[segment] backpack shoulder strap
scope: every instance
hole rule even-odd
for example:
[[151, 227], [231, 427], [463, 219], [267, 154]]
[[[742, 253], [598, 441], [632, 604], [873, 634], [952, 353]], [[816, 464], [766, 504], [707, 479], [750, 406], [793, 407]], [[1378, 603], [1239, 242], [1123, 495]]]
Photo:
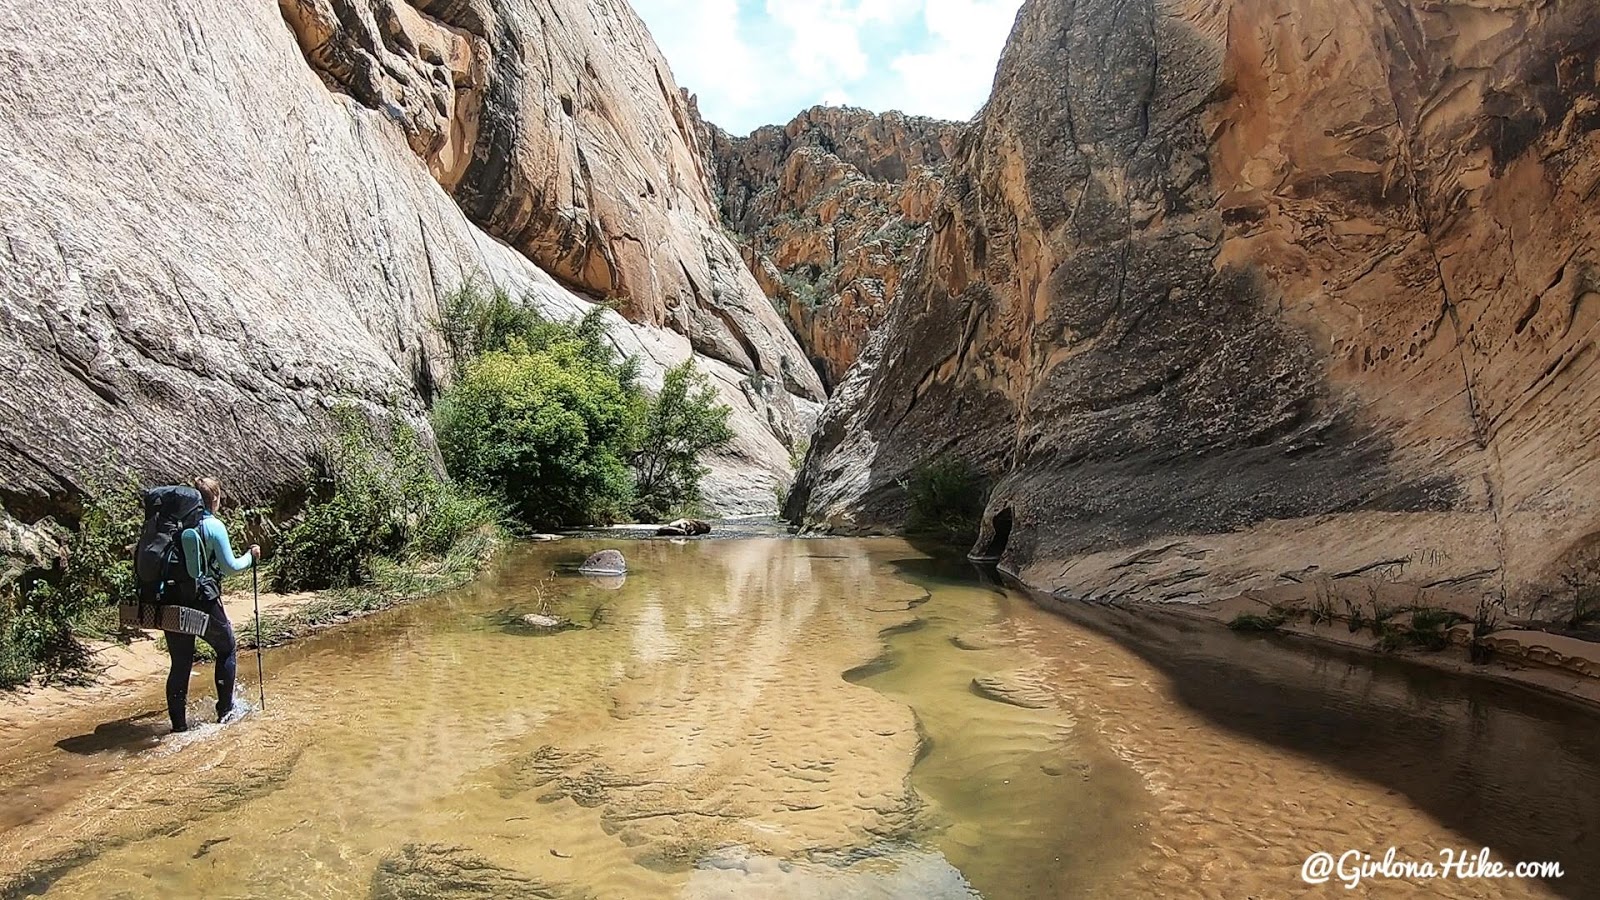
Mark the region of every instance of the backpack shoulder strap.
[[207, 523], [214, 518], [212, 513], [202, 507], [193, 526], [198, 539], [200, 556], [199, 561], [199, 568], [202, 576], [215, 576], [218, 568], [215, 557], [215, 553], [207, 534]]

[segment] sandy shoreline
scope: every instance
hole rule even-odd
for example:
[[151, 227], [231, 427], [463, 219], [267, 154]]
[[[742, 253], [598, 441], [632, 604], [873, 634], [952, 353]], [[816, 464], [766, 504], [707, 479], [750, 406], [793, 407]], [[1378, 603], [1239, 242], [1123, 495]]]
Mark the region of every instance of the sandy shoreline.
[[[1292, 617], [1271, 629], [1273, 633], [1403, 660], [1461, 676], [1527, 687], [1592, 708], [1600, 709], [1600, 643], [1536, 630], [1508, 626], [1492, 632], [1481, 641], [1492, 653], [1486, 662], [1474, 663], [1467, 657], [1474, 627], [1468, 621], [1447, 629], [1448, 647], [1435, 651], [1414, 649], [1384, 650], [1376, 633], [1358, 622], [1355, 628], [1343, 614], [1323, 619], [1310, 615], [1306, 605], [1248, 592], [1233, 598], [1202, 603], [1118, 603], [1116, 608], [1151, 616], [1203, 622], [1224, 629], [1240, 615], [1265, 615], [1274, 611], [1289, 611]], [[1007, 582], [1020, 589], [1046, 608], [1059, 612], [1062, 604], [1087, 603], [1024, 583], [1012, 573], [1001, 570]]]
[[[54, 684], [34, 683], [0, 694], [0, 742], [8, 744], [24, 736], [22, 732], [44, 721], [54, 721], [123, 701], [147, 691], [159, 691], [169, 669], [169, 658], [158, 642], [159, 632], [144, 632], [129, 642], [95, 641], [88, 644], [92, 659], [88, 684]], [[248, 592], [230, 591], [224, 602], [240, 642], [245, 642], [254, 624], [254, 608]], [[263, 617], [287, 615], [319, 598], [316, 593], [260, 594], [260, 606]], [[211, 664], [196, 662], [196, 672], [202, 672]]]

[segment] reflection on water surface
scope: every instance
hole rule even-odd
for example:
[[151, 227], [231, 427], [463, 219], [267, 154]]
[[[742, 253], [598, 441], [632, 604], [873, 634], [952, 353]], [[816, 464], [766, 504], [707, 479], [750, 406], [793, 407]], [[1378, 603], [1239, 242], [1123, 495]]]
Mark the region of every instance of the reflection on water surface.
[[1280, 896], [1302, 892], [1298, 867], [1311, 851], [1398, 846], [1420, 859], [1447, 845], [1557, 854], [1574, 875], [1560, 883], [1375, 884], [1355, 892], [1456, 896], [1595, 895], [1595, 779], [1578, 761], [1596, 758], [1591, 716], [1496, 689], [1380, 664], [1090, 611], [1077, 623], [893, 540], [624, 541], [629, 577], [600, 584], [567, 573], [600, 543], [588, 540], [521, 548], [474, 588], [385, 614], [269, 655], [268, 713], [180, 739], [159, 738], [159, 684], [115, 714], [53, 724], [0, 768], [0, 867], [11, 891], [59, 897], [226, 896], [273, 897], [927, 897]]

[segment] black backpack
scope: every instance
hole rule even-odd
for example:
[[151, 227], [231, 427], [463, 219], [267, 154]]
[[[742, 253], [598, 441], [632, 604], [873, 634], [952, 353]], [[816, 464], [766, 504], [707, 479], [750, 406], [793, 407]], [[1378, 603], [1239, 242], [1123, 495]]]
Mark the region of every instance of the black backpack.
[[196, 488], [182, 486], [169, 486], [149, 489], [142, 494], [145, 516], [144, 526], [134, 554], [134, 567], [141, 597], [157, 601], [168, 582], [190, 578], [185, 561], [180, 536], [184, 530], [199, 527], [206, 510], [202, 497]]

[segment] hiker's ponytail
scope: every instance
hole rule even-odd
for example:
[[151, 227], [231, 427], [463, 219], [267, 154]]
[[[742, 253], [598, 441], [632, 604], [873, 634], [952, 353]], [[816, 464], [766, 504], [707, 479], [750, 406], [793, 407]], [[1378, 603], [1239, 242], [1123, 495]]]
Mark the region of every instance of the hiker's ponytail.
[[207, 508], [214, 511], [220, 509], [222, 494], [222, 487], [220, 481], [214, 476], [201, 476], [195, 480], [194, 485], [202, 496]]

